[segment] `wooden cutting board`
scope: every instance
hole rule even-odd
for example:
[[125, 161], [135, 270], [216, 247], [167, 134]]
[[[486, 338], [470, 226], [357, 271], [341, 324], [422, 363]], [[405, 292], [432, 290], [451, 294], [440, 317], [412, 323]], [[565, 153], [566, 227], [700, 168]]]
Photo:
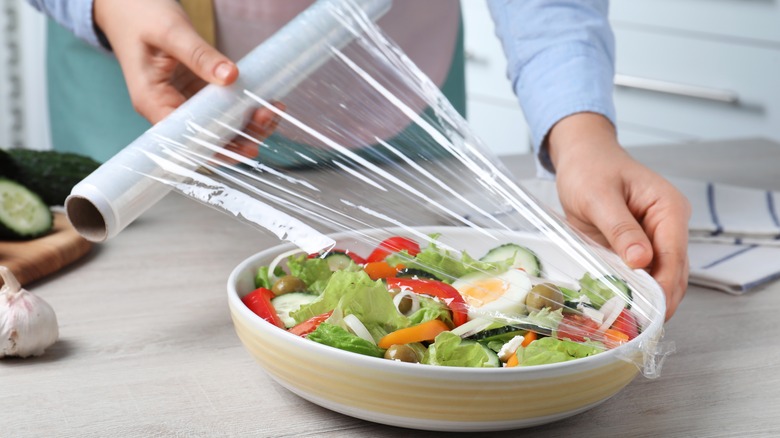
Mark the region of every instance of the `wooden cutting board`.
[[[14, 274], [22, 285], [28, 284], [34, 281], [56, 272], [87, 254], [92, 247], [91, 243], [80, 236], [72, 227], [64, 214], [59, 212], [54, 214], [54, 228], [49, 234], [32, 240], [24, 241], [0, 241], [0, 264], [9, 268]], [[0, 286], [4, 281], [0, 279]]]

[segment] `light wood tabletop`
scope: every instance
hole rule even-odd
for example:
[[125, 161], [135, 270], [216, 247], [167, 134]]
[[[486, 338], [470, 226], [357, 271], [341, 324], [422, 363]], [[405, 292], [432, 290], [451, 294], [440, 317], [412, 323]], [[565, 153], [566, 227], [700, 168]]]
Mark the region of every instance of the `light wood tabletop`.
[[[277, 242], [276, 238], [181, 196], [171, 193], [113, 240], [96, 246], [87, 258], [27, 288], [46, 299], [56, 310], [62, 339], [37, 359], [0, 359], [0, 437], [176, 436], [181, 437], [263, 436], [429, 436], [444, 435], [385, 426], [337, 414], [299, 398], [272, 381], [244, 349], [234, 331], [227, 308], [225, 287], [228, 274], [241, 260]], [[667, 358], [660, 378], [652, 380], [639, 376], [616, 396], [590, 411], [555, 423], [526, 430], [490, 433], [494, 436], [739, 437], [780, 435], [780, 345], [777, 324], [780, 305], [780, 281], [740, 297], [691, 286], [683, 303], [666, 328], [666, 340], [675, 342], [677, 351]], [[629, 152], [663, 174], [780, 190], [780, 145], [759, 138], [711, 143], [635, 148]], [[507, 157], [508, 168], [520, 179], [534, 174], [531, 156]]]

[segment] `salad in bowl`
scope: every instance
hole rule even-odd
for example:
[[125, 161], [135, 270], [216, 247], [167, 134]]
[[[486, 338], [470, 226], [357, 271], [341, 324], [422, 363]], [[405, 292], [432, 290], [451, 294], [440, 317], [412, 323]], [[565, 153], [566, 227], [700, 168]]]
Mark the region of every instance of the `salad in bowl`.
[[471, 228], [432, 226], [411, 229], [361, 230], [332, 234], [336, 249], [319, 254], [304, 254], [289, 244], [275, 246], [248, 257], [235, 268], [228, 279], [228, 302], [235, 330], [245, 349], [276, 382], [303, 398], [334, 411], [362, 419], [406, 428], [454, 431], [485, 431], [521, 428], [555, 421], [593, 408], [622, 390], [639, 373], [652, 371], [652, 348], [661, 338], [665, 310], [662, 290], [645, 271], [630, 275], [590, 276], [570, 253], [539, 234], [501, 230], [489, 235]]
[[281, 329], [315, 342], [358, 354], [398, 361], [430, 365], [484, 368], [525, 367], [562, 362], [591, 356], [619, 346], [637, 337], [642, 330], [631, 310], [631, 290], [626, 282], [614, 276], [597, 279], [586, 273], [573, 285], [545, 278], [542, 262], [533, 250], [519, 242], [503, 242], [476, 259], [466, 251], [456, 254], [436, 243], [440, 235], [432, 234], [423, 245], [415, 239], [398, 235], [385, 238], [368, 253], [362, 254], [346, 248], [334, 249], [317, 254], [306, 254], [296, 250], [280, 254], [269, 264], [258, 267], [255, 274], [256, 289], [242, 298], [245, 305], [258, 316]]

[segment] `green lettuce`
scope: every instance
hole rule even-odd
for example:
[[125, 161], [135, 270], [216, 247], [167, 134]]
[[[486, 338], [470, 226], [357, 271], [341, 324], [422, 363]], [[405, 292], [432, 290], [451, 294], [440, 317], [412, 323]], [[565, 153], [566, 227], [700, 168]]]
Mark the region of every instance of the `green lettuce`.
[[398, 312], [386, 287], [382, 281], [374, 281], [363, 271], [352, 272], [344, 271], [334, 272], [322, 293], [317, 299], [290, 313], [297, 323], [338, 308], [343, 315], [353, 314], [360, 320], [376, 340], [390, 332], [410, 325], [409, 319]]
[[521, 347], [517, 352], [520, 366], [529, 366], [556, 363], [594, 355], [604, 351], [604, 345], [598, 342], [580, 343], [567, 340], [561, 340], [550, 337], [545, 337], [534, 341], [526, 347]]
[[319, 293], [323, 291], [333, 273], [330, 268], [326, 260], [318, 257], [309, 258], [306, 254], [300, 254], [289, 257], [287, 261], [287, 265], [291, 275], [300, 278], [307, 286], [309, 291]]
[[418, 297], [420, 305], [420, 309], [408, 316], [410, 325], [415, 325], [438, 318], [450, 326], [452, 326], [451, 312], [448, 306], [442, 302], [436, 299], [419, 295]]
[[[596, 279], [592, 277], [587, 272], [579, 280], [581, 288], [580, 293], [586, 295], [593, 306], [598, 309], [602, 307], [604, 303], [619, 293], [621, 288], [627, 288], [624, 281], [612, 276], [607, 276]], [[631, 297], [630, 290], [624, 295], [629, 301]]]
[[[267, 289], [271, 289], [273, 285], [270, 279], [269, 270], [269, 266], [262, 266], [257, 270], [254, 281], [256, 289], [262, 287]], [[279, 277], [286, 275], [286, 273], [281, 267], [277, 266], [274, 273], [274, 276]]]
[[539, 327], [555, 330], [558, 328], [559, 324], [563, 318], [562, 308], [554, 311], [551, 311], [549, 307], [542, 307], [540, 310], [532, 312], [524, 318], [524, 320]]
[[307, 339], [326, 345], [348, 351], [360, 354], [376, 357], [384, 357], [384, 350], [374, 344], [351, 333], [339, 326], [323, 322], [311, 333], [307, 337]]
[[477, 342], [464, 342], [459, 336], [449, 332], [443, 332], [436, 336], [434, 343], [429, 346], [428, 351], [423, 361], [428, 364], [432, 365], [464, 367], [496, 367], [495, 362], [491, 362], [491, 354]]

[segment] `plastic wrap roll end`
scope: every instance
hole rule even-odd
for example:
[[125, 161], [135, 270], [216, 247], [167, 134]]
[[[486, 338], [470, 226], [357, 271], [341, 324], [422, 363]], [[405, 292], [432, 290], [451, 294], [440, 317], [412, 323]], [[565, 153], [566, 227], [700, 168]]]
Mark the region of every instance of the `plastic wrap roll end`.
[[110, 204], [104, 195], [93, 186], [80, 184], [75, 186], [70, 195], [66, 198], [65, 209], [68, 219], [76, 231], [87, 240], [94, 242], [103, 242], [118, 233], [116, 217]]

